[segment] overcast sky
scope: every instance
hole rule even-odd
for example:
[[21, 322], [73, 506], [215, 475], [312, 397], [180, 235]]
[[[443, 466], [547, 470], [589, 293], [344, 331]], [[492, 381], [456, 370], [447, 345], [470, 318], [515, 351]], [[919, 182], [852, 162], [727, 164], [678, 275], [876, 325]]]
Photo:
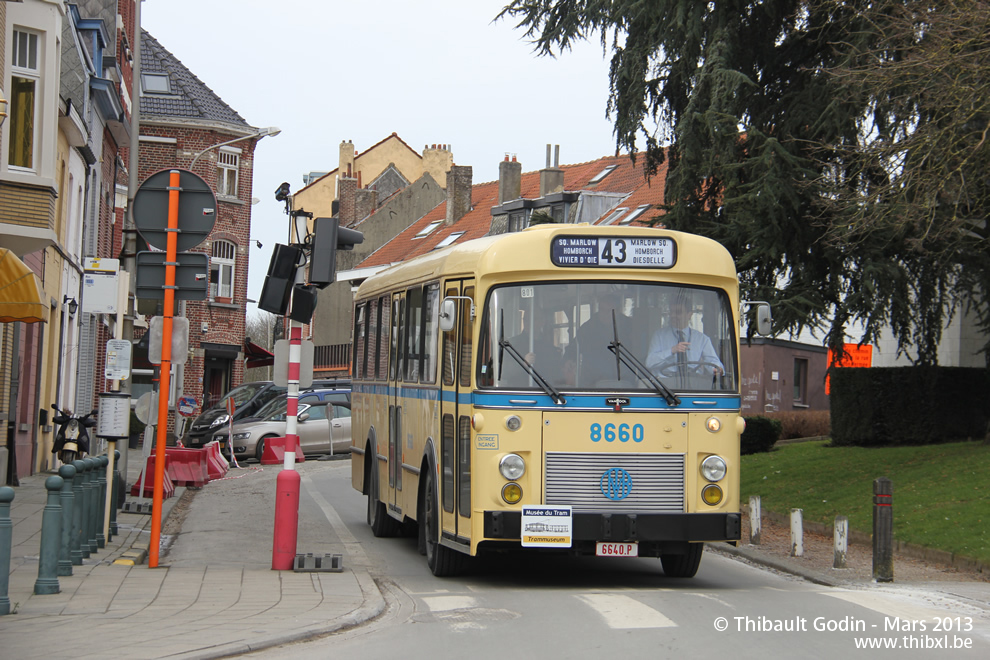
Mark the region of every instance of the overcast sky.
[[420, 153], [426, 144], [450, 144], [456, 165], [472, 165], [474, 183], [497, 180], [498, 163], [506, 153], [515, 154], [526, 172], [544, 167], [547, 144], [560, 145], [561, 164], [586, 162], [615, 152], [612, 126], [606, 115], [608, 63], [597, 38], [555, 58], [537, 57], [512, 21], [491, 22], [505, 4], [504, 0], [381, 0], [374, 2], [327, 0], [144, 0], [141, 25], [253, 127], [279, 126], [281, 135], [261, 139], [256, 152], [253, 189], [252, 238], [262, 242], [263, 249], [251, 248], [248, 299], [258, 300], [274, 243], [287, 241], [288, 219], [273, 193], [283, 180], [295, 191], [300, 190], [304, 173], [336, 169], [340, 141], [351, 140], [360, 152], [394, 132]]

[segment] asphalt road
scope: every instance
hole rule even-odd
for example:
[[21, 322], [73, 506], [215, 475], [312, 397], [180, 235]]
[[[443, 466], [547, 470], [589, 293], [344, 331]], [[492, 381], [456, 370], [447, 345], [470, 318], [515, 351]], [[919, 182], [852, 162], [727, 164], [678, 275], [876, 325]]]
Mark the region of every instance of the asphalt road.
[[990, 625], [985, 612], [936, 593], [888, 591], [876, 585], [866, 589], [839, 589], [811, 584], [794, 577], [775, 573], [708, 551], [694, 579], [666, 579], [657, 559], [606, 559], [518, 555], [478, 560], [466, 576], [441, 579], [431, 575], [412, 538], [375, 539], [365, 523], [365, 498], [351, 489], [348, 461], [308, 464], [302, 475], [302, 506], [320, 506], [346, 549], [345, 561], [362, 563], [375, 577], [390, 606], [381, 617], [358, 628], [323, 638], [257, 653], [265, 658], [359, 657], [363, 659], [404, 657], [539, 658], [618, 658], [728, 656], [743, 657], [903, 657], [906, 649], [914, 657], [981, 658], [990, 656]]

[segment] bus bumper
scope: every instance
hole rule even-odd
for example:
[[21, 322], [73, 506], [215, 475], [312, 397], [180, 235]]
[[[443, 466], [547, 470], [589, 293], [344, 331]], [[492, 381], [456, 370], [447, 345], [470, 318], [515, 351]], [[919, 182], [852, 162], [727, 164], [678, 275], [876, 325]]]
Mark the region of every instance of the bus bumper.
[[[572, 537], [574, 541], [628, 542], [700, 542], [741, 541], [741, 513], [671, 513], [647, 514], [574, 513], [572, 517]], [[517, 511], [484, 511], [484, 535], [486, 539], [517, 540], [521, 538], [521, 513]]]

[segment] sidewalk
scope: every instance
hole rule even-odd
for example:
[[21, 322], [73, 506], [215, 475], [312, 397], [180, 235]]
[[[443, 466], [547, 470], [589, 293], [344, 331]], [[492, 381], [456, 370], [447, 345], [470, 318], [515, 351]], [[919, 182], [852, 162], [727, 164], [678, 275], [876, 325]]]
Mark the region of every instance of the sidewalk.
[[[329, 503], [311, 484], [309, 477], [333, 464], [308, 460], [297, 467], [301, 480], [297, 550], [302, 553], [342, 555], [342, 572], [271, 571], [272, 542], [276, 481], [281, 466], [261, 466], [253, 462], [198, 490], [178, 488], [175, 496], [164, 501], [160, 567], [114, 564], [114, 560], [133, 547], [149, 547], [151, 515], [118, 512], [119, 534], [59, 582], [61, 594], [39, 595], [32, 593], [37, 574], [46, 473], [22, 479], [12, 504], [13, 538], [9, 596], [12, 614], [0, 617], [1, 656], [15, 658], [212, 658], [227, 657], [321, 635], [365, 622], [384, 612], [385, 605], [363, 551]], [[804, 557], [788, 557], [789, 531], [765, 524], [761, 546], [714, 544], [707, 549], [840, 589], [896, 589], [942, 593], [990, 613], [990, 583], [987, 575], [970, 574], [907, 558], [895, 557], [895, 583], [879, 585], [871, 580], [869, 549], [850, 545], [849, 569], [832, 569], [831, 540], [806, 534]], [[136, 481], [140, 471], [141, 451], [130, 449], [128, 484]]]
[[[258, 510], [249, 525], [232, 518], [218, 503], [231, 494], [243, 503], [245, 495], [236, 491], [247, 487], [253, 508], [263, 508], [262, 499], [274, 506], [275, 478], [280, 467], [254, 464], [247, 469], [229, 471], [226, 478], [209, 483], [201, 490], [178, 488], [174, 497], [163, 500], [162, 544], [168, 546], [170, 522], [195, 496], [203, 496], [199, 512], [211, 530], [209, 543], [178, 543], [173, 547], [181, 556], [180, 546], [203, 545], [210, 554], [193, 561], [174, 561], [169, 549], [163, 549], [158, 568], [113, 563], [132, 547], [147, 549], [151, 530], [151, 515], [117, 512], [118, 535], [73, 570], [73, 576], [59, 577], [60, 594], [35, 595], [43, 511], [47, 495], [44, 484], [49, 472], [22, 478], [10, 508], [13, 527], [9, 589], [11, 615], [0, 616], [1, 655], [12, 658], [211, 658], [227, 657], [331, 632], [369, 620], [384, 610], [384, 600], [366, 569], [343, 556], [343, 572], [271, 571], [273, 516]], [[344, 545], [320, 508], [307, 503], [305, 490], [301, 495], [299, 518], [300, 541], [312, 530], [320, 530], [321, 552], [343, 555]], [[140, 475], [141, 450], [128, 450], [129, 485]], [[247, 559], [228, 556], [249, 549], [253, 552]], [[298, 544], [299, 552], [313, 552], [313, 546]], [[267, 527], [267, 537], [258, 533], [258, 526]], [[298, 465], [302, 474], [309, 462]], [[152, 502], [128, 497], [128, 501]]]

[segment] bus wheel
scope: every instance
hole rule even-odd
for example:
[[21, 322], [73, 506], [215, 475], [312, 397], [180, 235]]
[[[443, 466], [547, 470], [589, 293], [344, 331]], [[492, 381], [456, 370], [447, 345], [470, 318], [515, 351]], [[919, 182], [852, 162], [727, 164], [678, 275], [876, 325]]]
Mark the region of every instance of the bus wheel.
[[678, 578], [689, 578], [694, 577], [699, 567], [704, 547], [704, 543], [690, 543], [687, 553], [683, 554], [665, 554], [661, 556], [661, 562], [664, 573], [667, 577]]
[[[383, 538], [397, 535], [400, 526], [398, 522], [389, 516], [384, 505], [379, 498], [379, 480], [378, 471], [366, 463], [366, 476], [365, 481], [367, 485], [367, 521], [375, 537]], [[377, 462], [377, 457], [370, 453], [366, 456], [371, 456], [373, 462]]]
[[462, 571], [466, 562], [466, 556], [439, 543], [440, 534], [437, 484], [432, 467], [427, 471], [424, 492], [422, 516], [420, 522], [421, 538], [425, 540], [425, 552], [428, 565], [432, 573], [438, 577], [448, 577], [457, 575]]

